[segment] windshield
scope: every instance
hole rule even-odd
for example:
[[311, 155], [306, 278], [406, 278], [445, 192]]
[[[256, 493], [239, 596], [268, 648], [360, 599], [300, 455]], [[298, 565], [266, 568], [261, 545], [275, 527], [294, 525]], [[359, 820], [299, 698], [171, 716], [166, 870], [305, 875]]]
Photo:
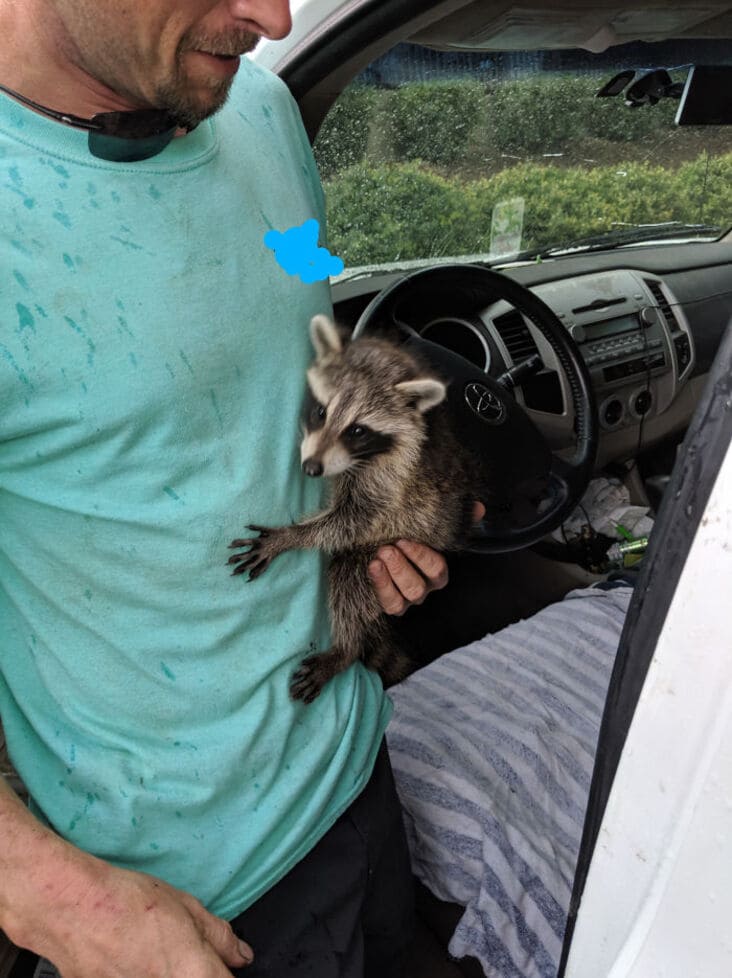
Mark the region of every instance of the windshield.
[[668, 98], [632, 109], [625, 105], [625, 92], [615, 97], [595, 97], [599, 89], [621, 70], [636, 70], [635, 80], [651, 68], [667, 68], [673, 82], [684, 82], [690, 63], [732, 64], [729, 42], [688, 41], [627, 44], [596, 55], [584, 50], [489, 52], [442, 52], [411, 44], [399, 45], [367, 67], [339, 97], [321, 127], [313, 148], [326, 191], [330, 249], [345, 261], [347, 275], [360, 266], [470, 256], [505, 262], [513, 258], [542, 258], [567, 251], [626, 246], [642, 242], [717, 239], [732, 223], [732, 126], [675, 126], [678, 99]]

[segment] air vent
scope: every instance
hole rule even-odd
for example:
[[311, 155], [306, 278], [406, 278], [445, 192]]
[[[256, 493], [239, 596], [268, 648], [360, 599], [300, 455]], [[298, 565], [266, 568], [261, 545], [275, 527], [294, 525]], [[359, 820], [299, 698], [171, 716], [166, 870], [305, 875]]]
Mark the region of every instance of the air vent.
[[673, 332], [678, 331], [680, 327], [672, 310], [672, 307], [664, 293], [659, 282], [655, 280], [644, 280], [646, 285], [653, 295], [661, 312], [665, 319], [669, 329]]
[[493, 320], [494, 324], [514, 363], [519, 363], [538, 353], [538, 349], [529, 329], [520, 312], [513, 310]]

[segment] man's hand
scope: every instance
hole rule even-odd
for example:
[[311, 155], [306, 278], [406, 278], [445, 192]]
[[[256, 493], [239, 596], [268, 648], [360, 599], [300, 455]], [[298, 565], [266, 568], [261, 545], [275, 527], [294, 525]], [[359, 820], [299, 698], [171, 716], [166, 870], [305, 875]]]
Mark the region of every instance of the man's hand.
[[[369, 574], [383, 610], [389, 615], [400, 616], [412, 605], [421, 604], [430, 592], [444, 587], [448, 582], [448, 570], [446, 560], [441, 554], [422, 544], [401, 540], [397, 544], [381, 547], [369, 567]], [[477, 523], [486, 512], [483, 504], [476, 502], [474, 506], [473, 518]]]
[[230, 968], [240, 968], [252, 962], [253, 952], [247, 944], [237, 939], [228, 923], [208, 913], [194, 897], [148, 875], [115, 868], [51, 836], [44, 827], [33, 828], [23, 814], [15, 820], [11, 802], [0, 794], [0, 823], [7, 823], [33, 844], [27, 861], [28, 871], [20, 878], [13, 872], [8, 888], [0, 887], [0, 915], [7, 934], [16, 944], [30, 949], [52, 961], [65, 978], [231, 978]]

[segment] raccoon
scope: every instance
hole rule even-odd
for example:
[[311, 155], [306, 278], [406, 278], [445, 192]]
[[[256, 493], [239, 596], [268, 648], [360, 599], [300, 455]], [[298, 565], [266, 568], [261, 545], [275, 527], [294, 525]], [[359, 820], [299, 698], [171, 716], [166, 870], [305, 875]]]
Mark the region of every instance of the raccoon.
[[250, 581], [262, 574], [276, 556], [290, 549], [317, 548], [331, 555], [328, 584], [333, 643], [328, 651], [308, 656], [295, 673], [289, 689], [293, 698], [310, 704], [318, 695], [327, 681], [359, 659], [380, 674], [386, 686], [400, 680], [411, 670], [409, 660], [395, 643], [367, 572], [379, 546], [405, 538], [445, 552], [455, 548], [471, 527], [479, 475], [470, 453], [464, 450], [453, 433], [442, 404], [446, 396], [446, 384], [402, 346], [380, 338], [343, 339], [333, 322], [323, 315], [313, 317], [309, 328], [316, 356], [307, 374], [309, 392], [303, 412], [302, 469], [309, 477], [332, 479], [331, 503], [324, 511], [287, 527], [248, 526], [258, 536], [233, 540], [230, 547], [242, 551], [228, 558], [237, 575], [248, 571]]

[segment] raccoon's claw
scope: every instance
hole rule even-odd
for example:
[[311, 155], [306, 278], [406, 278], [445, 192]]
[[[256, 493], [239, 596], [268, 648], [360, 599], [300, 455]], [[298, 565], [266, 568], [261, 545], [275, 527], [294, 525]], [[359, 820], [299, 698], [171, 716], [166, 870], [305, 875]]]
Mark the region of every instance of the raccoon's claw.
[[304, 660], [293, 676], [290, 685], [290, 695], [295, 700], [301, 700], [306, 704], [312, 703], [318, 696], [324, 686], [333, 676], [332, 657], [326, 653], [309, 656]]
[[248, 579], [252, 581], [262, 574], [268, 567], [275, 554], [264, 552], [263, 540], [269, 536], [270, 532], [269, 528], [249, 524], [248, 529], [259, 533], [259, 537], [237, 539], [231, 542], [230, 549], [244, 549], [244, 552], [231, 555], [227, 561], [228, 565], [236, 565], [232, 571], [232, 575], [239, 575], [249, 571]]
[[227, 562], [229, 564], [238, 564], [232, 571], [232, 575], [239, 575], [249, 570], [249, 581], [254, 580], [266, 570], [270, 563], [272, 558], [263, 556], [257, 551], [253, 550], [242, 554], [232, 555]]
[[[254, 538], [234, 539], [229, 545], [229, 549], [239, 549], [245, 547], [250, 547], [257, 543], [258, 540], [265, 538], [270, 535], [270, 528], [257, 525], [248, 525], [247, 528], [259, 534], [259, 538]], [[228, 561], [233, 563], [233, 560]]]

